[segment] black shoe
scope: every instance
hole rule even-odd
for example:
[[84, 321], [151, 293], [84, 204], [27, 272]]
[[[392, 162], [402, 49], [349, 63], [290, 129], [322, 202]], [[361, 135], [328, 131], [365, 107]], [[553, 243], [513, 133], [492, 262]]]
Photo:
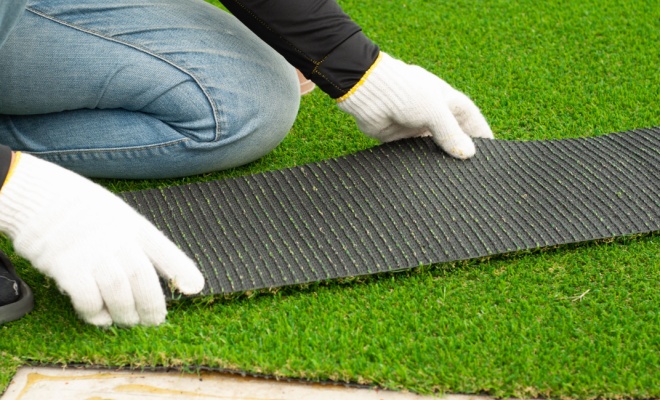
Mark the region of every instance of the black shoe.
[[0, 325], [7, 322], [13, 321], [22, 317], [33, 309], [33, 295], [31, 289], [18, 276], [8, 257], [4, 253], [0, 252]]

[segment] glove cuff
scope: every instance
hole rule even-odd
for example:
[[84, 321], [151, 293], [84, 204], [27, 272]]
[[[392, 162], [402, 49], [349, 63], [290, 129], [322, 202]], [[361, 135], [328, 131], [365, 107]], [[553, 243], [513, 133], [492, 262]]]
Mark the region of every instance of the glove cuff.
[[[25, 153], [16, 153], [12, 173], [8, 176], [0, 194], [0, 231], [6, 233], [11, 239], [15, 240], [23, 229], [36, 223], [35, 219], [39, 217], [40, 212], [50, 203], [58, 200], [54, 198], [56, 193], [66, 187], [67, 174], [74, 174], [58, 166]], [[47, 223], [47, 221], [41, 221], [38, 223]]]
[[387, 54], [381, 51], [376, 59], [369, 69], [368, 69], [357, 83], [346, 93], [340, 97], [336, 99], [336, 103], [342, 103], [354, 94], [367, 80], [376, 69], [380, 63], [385, 57], [389, 57]]
[[401, 107], [400, 100], [396, 93], [406, 93], [405, 83], [407, 80], [405, 75], [407, 64], [390, 56], [382, 51], [372, 66], [361, 79], [348, 93], [337, 100], [337, 105], [341, 110], [350, 114], [366, 124], [373, 123], [386, 119], [391, 111]]

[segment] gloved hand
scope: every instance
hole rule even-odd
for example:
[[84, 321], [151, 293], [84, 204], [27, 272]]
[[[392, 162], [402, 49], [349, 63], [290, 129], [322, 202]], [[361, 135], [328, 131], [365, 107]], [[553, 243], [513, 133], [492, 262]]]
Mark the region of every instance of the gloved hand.
[[9, 236], [17, 253], [30, 261], [35, 268], [54, 279], [61, 290], [69, 295], [76, 311], [88, 323], [105, 327], [113, 323], [123, 326], [142, 325], [156, 325], [163, 322], [167, 313], [164, 295], [160, 285], [157, 273], [170, 280], [184, 294], [196, 294], [204, 288], [204, 278], [191, 260], [148, 221], [120, 199], [100, 186], [70, 171], [27, 154], [20, 154], [14, 161], [14, 170], [0, 192], [0, 230]]
[[475, 147], [470, 137], [493, 138], [493, 134], [488, 124], [478, 108], [466, 95], [456, 90], [439, 78], [421, 67], [407, 64], [382, 52], [372, 67], [352, 90], [338, 100], [338, 107], [353, 116], [362, 132], [383, 142], [387, 142], [412, 137], [430, 135], [441, 148], [453, 157], [464, 159], [471, 157], [475, 154]]

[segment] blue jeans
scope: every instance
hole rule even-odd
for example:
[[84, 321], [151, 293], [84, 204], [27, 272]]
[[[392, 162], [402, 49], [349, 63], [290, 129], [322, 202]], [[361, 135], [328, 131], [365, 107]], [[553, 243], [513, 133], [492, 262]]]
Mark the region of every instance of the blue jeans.
[[29, 0], [27, 9], [0, 51], [0, 143], [51, 161], [87, 176], [125, 178], [164, 178], [204, 173], [245, 164], [270, 152], [285, 136], [294, 122], [299, 106], [299, 86], [295, 71], [284, 59], [229, 14], [200, 0]]

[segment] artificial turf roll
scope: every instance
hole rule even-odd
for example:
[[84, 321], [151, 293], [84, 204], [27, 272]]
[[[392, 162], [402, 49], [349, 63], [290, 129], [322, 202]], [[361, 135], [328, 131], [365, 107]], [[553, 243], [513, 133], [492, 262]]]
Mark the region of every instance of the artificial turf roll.
[[237, 292], [405, 269], [430, 264], [660, 230], [660, 128], [650, 128], [590, 138], [524, 142], [476, 139], [477, 156], [465, 161], [449, 158], [428, 138], [403, 140], [378, 146], [352, 155], [298, 167], [231, 179], [125, 193], [121, 196], [156, 225], [197, 262], [208, 283], [201, 295]]

